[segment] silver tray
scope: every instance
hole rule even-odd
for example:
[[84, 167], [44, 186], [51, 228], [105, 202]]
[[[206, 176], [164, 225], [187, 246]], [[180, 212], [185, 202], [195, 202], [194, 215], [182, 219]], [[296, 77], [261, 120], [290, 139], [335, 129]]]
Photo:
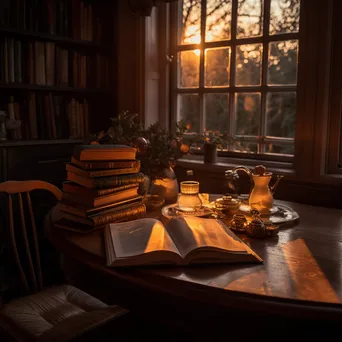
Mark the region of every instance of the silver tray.
[[[296, 223], [299, 221], [299, 214], [290, 207], [286, 205], [277, 203], [274, 204], [276, 205], [272, 208], [272, 212], [268, 215], [264, 213], [261, 217], [264, 222], [268, 223], [272, 223], [278, 225], [285, 226], [285, 224]], [[250, 216], [248, 212], [247, 214], [245, 211], [239, 211], [239, 213], [246, 215], [247, 219], [252, 216]]]
[[[269, 215], [265, 214], [261, 216], [262, 220], [266, 223], [272, 223], [276, 225], [282, 225], [280, 227], [291, 226], [299, 221], [299, 214], [290, 207], [286, 205], [275, 202], [275, 205]], [[160, 210], [163, 216], [169, 219], [174, 217], [187, 216], [204, 217], [211, 218], [215, 211], [211, 208], [211, 202], [208, 206], [204, 206], [200, 212], [188, 214], [186, 213], [181, 213], [176, 210], [177, 203], [165, 206]], [[246, 216], [247, 220], [251, 220], [252, 218], [250, 214], [245, 209], [233, 213], [236, 214], [242, 214]]]

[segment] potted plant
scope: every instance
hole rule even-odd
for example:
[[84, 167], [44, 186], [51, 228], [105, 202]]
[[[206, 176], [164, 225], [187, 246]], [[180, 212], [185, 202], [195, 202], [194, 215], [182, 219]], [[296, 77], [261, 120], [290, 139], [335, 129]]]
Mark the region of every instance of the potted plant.
[[157, 194], [164, 198], [167, 203], [174, 203], [177, 199], [179, 190], [176, 176], [173, 170], [177, 160], [184, 155], [189, 153], [191, 142], [190, 138], [187, 137], [183, 134], [187, 131], [187, 127], [183, 121], [179, 121], [172, 125], [170, 130], [161, 127], [159, 123], [152, 124], [145, 130], [142, 133], [143, 138], [147, 140], [147, 147], [145, 153], [139, 156], [142, 163], [142, 171], [150, 176], [151, 182], [150, 194]]
[[137, 157], [141, 162], [141, 171], [148, 177], [147, 184], [151, 183], [150, 191], [163, 197], [168, 204], [177, 201], [178, 191], [178, 183], [173, 169], [177, 159], [190, 152], [191, 138], [184, 134], [188, 128], [183, 121], [179, 121], [173, 124], [169, 130], [164, 128], [158, 123], [152, 124], [146, 129], [142, 128], [139, 121], [139, 115], [128, 111], [123, 111], [115, 118], [111, 118], [112, 124], [108, 130], [97, 133], [87, 137], [86, 144], [123, 144], [135, 147], [137, 150]]
[[204, 130], [204, 131], [199, 137], [200, 139], [203, 143], [203, 147], [204, 163], [216, 163], [217, 161], [217, 150], [218, 148], [223, 149], [223, 148], [231, 139], [228, 135], [227, 133], [222, 133], [219, 131], [208, 130]]

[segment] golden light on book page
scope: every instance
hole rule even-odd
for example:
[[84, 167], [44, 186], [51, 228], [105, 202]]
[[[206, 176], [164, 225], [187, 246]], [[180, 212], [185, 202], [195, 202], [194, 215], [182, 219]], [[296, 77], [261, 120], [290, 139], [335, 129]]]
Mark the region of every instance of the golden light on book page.
[[192, 217], [185, 217], [184, 219], [189, 228], [189, 232], [192, 236], [190, 237], [196, 242], [196, 246], [200, 247], [203, 246], [207, 246], [226, 249], [230, 251], [242, 252], [246, 251], [241, 242], [229, 236], [226, 232], [218, 222], [213, 220], [202, 220]]
[[298, 239], [282, 245], [281, 247], [288, 267], [290, 271], [292, 280], [296, 291], [296, 296], [298, 299], [319, 301], [335, 303], [339, 303], [340, 300], [312, 254], [303, 239]]
[[173, 249], [174, 245], [162, 224], [160, 222], [156, 222], [153, 226], [151, 230], [150, 236], [145, 248], [145, 253], [158, 250], [163, 250], [167, 249], [168, 250]]
[[111, 228], [112, 239], [114, 246], [115, 253], [117, 258], [122, 258], [140, 255], [150, 252], [163, 250], [172, 251], [178, 254], [178, 251], [163, 225], [158, 220], [154, 220], [154, 224], [150, 224], [152, 219], [143, 219], [136, 221], [132, 221], [111, 225], [112, 229]]

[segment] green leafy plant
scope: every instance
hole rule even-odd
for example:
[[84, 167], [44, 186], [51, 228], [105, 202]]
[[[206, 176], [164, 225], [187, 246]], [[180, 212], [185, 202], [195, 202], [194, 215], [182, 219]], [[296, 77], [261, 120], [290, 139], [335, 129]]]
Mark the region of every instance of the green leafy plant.
[[208, 143], [217, 145], [218, 148], [223, 149], [226, 145], [234, 142], [234, 138], [229, 135], [228, 133], [224, 132], [223, 133], [217, 130], [216, 131], [212, 130], [204, 130], [203, 133], [197, 136], [196, 141], [197, 143], [201, 143], [203, 144]]
[[118, 114], [118, 116], [110, 119], [112, 124], [107, 131], [101, 131], [90, 135], [85, 138], [84, 143], [89, 144], [118, 144], [131, 145], [136, 139], [142, 135], [143, 130], [139, 120], [139, 115], [136, 113], [132, 113], [128, 111], [123, 111]]
[[166, 168], [174, 167], [177, 159], [181, 158], [184, 155], [190, 153], [190, 147], [193, 140], [193, 136], [185, 134], [188, 128], [184, 122], [180, 121], [173, 123], [169, 129], [163, 128], [158, 122], [149, 126], [146, 130], [140, 124], [138, 114], [127, 111], [123, 111], [116, 117], [111, 119], [112, 124], [107, 131], [102, 131], [88, 136], [85, 140], [85, 144], [124, 144], [137, 148], [137, 157], [141, 162], [141, 169], [143, 173], [150, 175], [152, 179], [163, 178], [163, 169]]
[[140, 156], [144, 170], [147, 173], [153, 178], [159, 178], [163, 176], [162, 172], [164, 168], [174, 167], [177, 159], [181, 158], [184, 155], [190, 153], [190, 148], [192, 141], [191, 136], [186, 136], [187, 126], [183, 121], [179, 121], [173, 124], [169, 130], [164, 128], [158, 123], [153, 124], [143, 131], [143, 136], [146, 140], [148, 142], [146, 152]]

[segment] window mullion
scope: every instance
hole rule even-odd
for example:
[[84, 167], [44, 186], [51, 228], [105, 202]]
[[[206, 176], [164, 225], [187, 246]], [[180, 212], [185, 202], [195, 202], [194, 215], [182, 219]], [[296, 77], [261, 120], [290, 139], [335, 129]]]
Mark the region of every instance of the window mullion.
[[203, 91], [204, 87], [205, 60], [204, 48], [205, 46], [206, 21], [206, 2], [208, 1], [202, 1], [201, 4], [201, 37], [200, 52], [201, 50], [200, 57], [200, 67], [199, 84], [200, 92], [199, 90], [200, 119], [199, 126], [200, 132], [204, 132], [203, 131], [205, 127], [205, 104]]
[[171, 31], [170, 44], [170, 54], [169, 58], [170, 68], [170, 81], [171, 85], [169, 94], [171, 101], [170, 105], [170, 109], [171, 115], [169, 119], [169, 126], [173, 120], [178, 121], [178, 114], [179, 102], [177, 90], [178, 86], [179, 75], [177, 47], [178, 43], [178, 38], [180, 23], [181, 21], [179, 12], [180, 4], [178, 3], [174, 3], [169, 6], [171, 7], [170, 14], [171, 18], [170, 22], [171, 26], [170, 33]]
[[[231, 47], [230, 70], [230, 85], [231, 89], [235, 86], [236, 72], [236, 38], [237, 18], [238, 0], [232, 0], [232, 9], [231, 32]], [[235, 105], [235, 94], [230, 90], [229, 101], [229, 131], [231, 136], [235, 136], [235, 129], [236, 125], [235, 124], [236, 120]]]
[[[262, 67], [262, 88], [266, 89], [267, 85], [267, 81], [268, 59], [268, 45], [269, 33], [270, 11], [270, 4], [271, 0], [264, 0], [263, 25], [263, 35], [265, 39], [263, 43]], [[260, 127], [260, 136], [262, 137], [266, 136], [266, 117], [267, 95], [266, 91], [261, 91], [261, 104]], [[265, 153], [265, 144], [261, 143], [258, 143], [258, 147], [259, 153]]]

